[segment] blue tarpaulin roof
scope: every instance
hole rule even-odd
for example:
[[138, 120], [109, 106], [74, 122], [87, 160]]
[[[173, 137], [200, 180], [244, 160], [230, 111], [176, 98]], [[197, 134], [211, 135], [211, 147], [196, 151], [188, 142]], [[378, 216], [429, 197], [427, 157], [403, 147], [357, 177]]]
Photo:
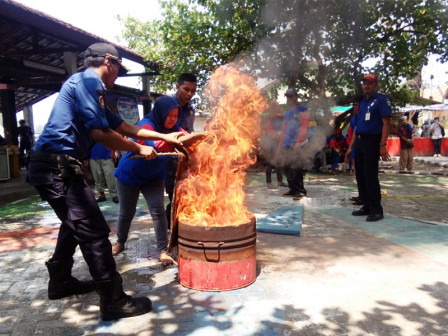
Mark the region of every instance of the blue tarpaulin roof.
[[334, 106], [330, 108], [332, 114], [336, 113], [339, 114], [343, 113], [352, 108], [353, 106], [351, 105], [347, 105], [349, 106]]

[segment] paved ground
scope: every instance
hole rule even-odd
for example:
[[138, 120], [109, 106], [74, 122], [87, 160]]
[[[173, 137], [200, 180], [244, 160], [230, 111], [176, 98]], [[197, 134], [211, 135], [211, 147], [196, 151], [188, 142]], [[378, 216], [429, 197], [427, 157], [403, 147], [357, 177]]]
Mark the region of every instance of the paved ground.
[[[264, 174], [255, 170], [247, 175], [247, 206], [259, 219], [283, 205], [302, 205], [304, 210], [301, 237], [263, 233], [257, 233], [257, 281], [244, 289], [224, 292], [202, 292], [185, 288], [177, 282], [177, 267], [162, 268], [156, 260], [154, 234], [145, 205], [141, 202], [126, 251], [115, 259], [123, 275], [125, 288], [129, 293], [151, 297], [155, 307], [151, 313], [138, 317], [109, 322], [99, 320], [98, 296], [94, 293], [50, 302], [45, 295], [48, 278], [44, 263], [52, 253], [59, 223], [50, 209], [35, 196], [0, 208], [0, 335], [284, 335], [448, 335], [448, 231], [446, 209], [448, 198], [447, 168], [416, 162], [414, 174], [399, 174], [396, 161], [382, 165], [383, 172], [380, 177], [384, 194], [385, 220], [375, 223], [367, 223], [362, 218], [350, 216], [351, 210], [359, 208], [352, 205], [348, 198], [357, 195], [353, 177], [340, 173], [335, 176], [324, 174], [307, 174], [306, 181], [309, 197], [298, 202], [280, 197], [285, 188], [270, 190], [264, 186]], [[117, 204], [106, 202], [100, 205], [114, 231], [116, 223]], [[74, 270], [75, 276], [88, 277], [87, 267], [78, 251]], [[110, 240], [116, 241], [113, 233]]]

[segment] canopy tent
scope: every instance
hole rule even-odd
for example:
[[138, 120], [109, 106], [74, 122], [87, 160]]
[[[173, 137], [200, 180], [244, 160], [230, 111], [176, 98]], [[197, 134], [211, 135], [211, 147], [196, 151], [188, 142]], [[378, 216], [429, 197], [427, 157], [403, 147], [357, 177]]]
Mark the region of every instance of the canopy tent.
[[343, 113], [348, 111], [349, 110], [353, 108], [352, 104], [347, 106], [334, 106], [330, 108], [332, 114], [336, 116]]
[[448, 111], [448, 104], [442, 103], [444, 104], [435, 104], [426, 106], [414, 105], [407, 106], [403, 107], [399, 107], [398, 111], [400, 112], [398, 113], [418, 112], [423, 111]]

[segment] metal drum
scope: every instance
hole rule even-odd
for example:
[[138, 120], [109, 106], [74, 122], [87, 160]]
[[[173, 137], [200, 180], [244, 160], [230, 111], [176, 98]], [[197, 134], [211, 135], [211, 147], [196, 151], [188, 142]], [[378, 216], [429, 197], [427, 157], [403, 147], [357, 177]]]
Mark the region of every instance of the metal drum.
[[210, 291], [221, 291], [237, 289], [248, 286], [256, 280], [256, 234], [255, 217], [250, 222], [232, 226], [217, 226], [213, 227], [193, 226], [179, 222], [178, 253], [179, 282], [186, 287], [199, 290]]

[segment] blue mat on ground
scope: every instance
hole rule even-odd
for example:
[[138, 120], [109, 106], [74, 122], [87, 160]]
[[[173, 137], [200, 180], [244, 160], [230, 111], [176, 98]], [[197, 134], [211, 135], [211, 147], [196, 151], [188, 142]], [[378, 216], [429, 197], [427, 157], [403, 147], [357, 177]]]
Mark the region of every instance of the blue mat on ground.
[[263, 218], [257, 219], [256, 224], [256, 228], [258, 231], [272, 233], [295, 235], [300, 236], [301, 226], [302, 222], [303, 208], [300, 204], [296, 206], [283, 206], [270, 213], [269, 215]]

